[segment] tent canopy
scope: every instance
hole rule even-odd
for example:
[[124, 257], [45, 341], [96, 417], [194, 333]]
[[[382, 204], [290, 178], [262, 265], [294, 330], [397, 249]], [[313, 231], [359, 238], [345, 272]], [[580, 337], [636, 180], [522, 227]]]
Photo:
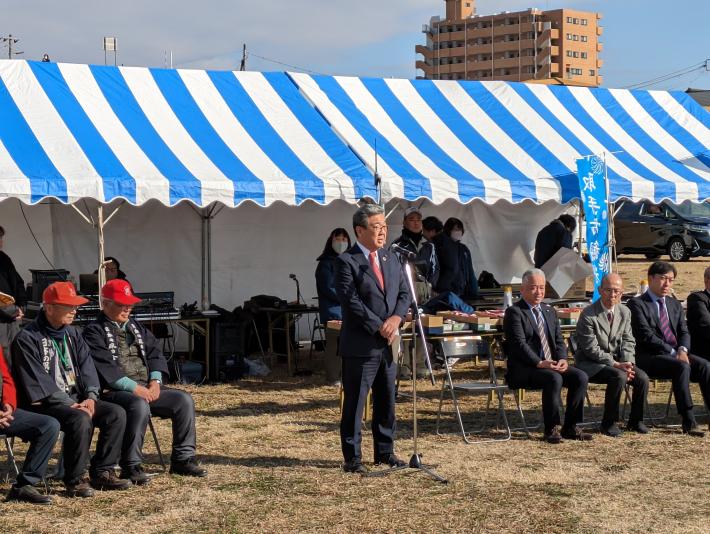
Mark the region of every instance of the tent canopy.
[[200, 207], [216, 202], [235, 207], [247, 199], [263, 207], [277, 201], [296, 206], [309, 199], [323, 205], [337, 199], [352, 203], [364, 196], [377, 197], [373, 176], [375, 169], [382, 181], [382, 200], [426, 198], [437, 204], [450, 199], [464, 204], [478, 198], [487, 203], [555, 200], [564, 203], [579, 197], [575, 159], [590, 154], [606, 153], [612, 197], [703, 201], [710, 198], [710, 115], [684, 93], [577, 88], [518, 83], [372, 79], [281, 73], [231, 72], [112, 67], [2, 60], [0, 64], [0, 198], [16, 197], [29, 204], [50, 196], [68, 204], [87, 197], [106, 203], [121, 197], [138, 206], [153, 198], [169, 206], [187, 199]]

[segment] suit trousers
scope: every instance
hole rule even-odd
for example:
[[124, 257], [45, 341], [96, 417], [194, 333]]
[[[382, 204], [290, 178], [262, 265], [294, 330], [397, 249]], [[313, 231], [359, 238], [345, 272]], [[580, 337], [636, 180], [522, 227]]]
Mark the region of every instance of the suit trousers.
[[672, 379], [672, 386], [678, 412], [685, 422], [695, 421], [692, 411], [693, 403], [689, 386], [691, 381], [699, 384], [705, 404], [710, 410], [710, 362], [692, 354], [688, 354], [689, 364], [685, 363], [670, 355], [660, 355], [641, 357], [637, 358], [638, 365], [644, 369], [651, 378]]
[[99, 400], [95, 402], [95, 410], [93, 418], [81, 410], [64, 405], [40, 406], [31, 406], [32, 411], [53, 417], [59, 422], [61, 429], [64, 433], [63, 448], [64, 470], [64, 483], [74, 483], [81, 479], [84, 474], [90, 455], [90, 448], [94, 427], [98, 427], [99, 431], [95, 454], [91, 459], [90, 472], [92, 476], [111, 469], [118, 463], [126, 422], [126, 414], [122, 407]]
[[102, 398], [106, 401], [121, 406], [126, 411], [126, 429], [124, 435], [121, 453], [120, 465], [123, 469], [141, 464], [143, 460], [142, 450], [146, 431], [151, 414], [158, 417], [171, 419], [173, 436], [171, 462], [181, 462], [195, 456], [196, 451], [195, 407], [192, 397], [186, 392], [161, 386], [161, 392], [158, 399], [150, 403], [131, 392], [121, 391], [112, 391], [104, 393]]
[[[604, 409], [601, 426], [608, 427], [619, 421], [619, 409], [621, 396], [627, 381], [627, 373], [621, 369], [607, 366], [588, 378], [589, 382], [597, 384], [606, 384]], [[634, 378], [630, 384], [633, 388], [629, 421], [632, 425], [643, 421], [645, 402], [649, 387], [649, 379], [647, 374], [641, 369], [636, 366]]]
[[386, 346], [378, 356], [361, 358], [349, 357], [342, 359], [342, 381], [344, 398], [340, 429], [342, 451], [345, 461], [361, 460], [361, 430], [363, 413], [367, 399], [368, 391], [372, 388], [373, 410], [372, 428], [375, 458], [394, 452], [395, 425], [395, 386], [396, 364], [393, 360], [390, 348]]
[[48, 462], [50, 458], [60, 430], [59, 422], [51, 417], [19, 409], [13, 412], [13, 420], [7, 428], [0, 428], [0, 433], [4, 434], [9, 437], [17, 437], [30, 443], [21, 472], [17, 477], [16, 486], [35, 485], [45, 478]]
[[542, 389], [542, 403], [544, 426], [546, 434], [555, 426], [560, 425], [560, 398], [562, 386], [568, 388], [564, 425], [565, 428], [574, 428], [583, 418], [584, 399], [586, 394], [588, 379], [586, 373], [574, 367], [570, 367], [563, 373], [548, 369], [542, 369], [534, 367], [528, 367], [516, 366], [508, 371], [508, 382], [511, 388]]

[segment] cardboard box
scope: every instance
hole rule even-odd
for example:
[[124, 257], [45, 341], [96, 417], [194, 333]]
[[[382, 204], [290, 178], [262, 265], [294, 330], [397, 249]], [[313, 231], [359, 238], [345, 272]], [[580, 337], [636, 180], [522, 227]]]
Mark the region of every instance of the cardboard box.
[[546, 283], [546, 288], [545, 297], [554, 299], [563, 298], [576, 298], [585, 299], [586, 295], [587, 277], [585, 279], [575, 282], [568, 290], [565, 294], [560, 296], [550, 285], [549, 283]]
[[439, 315], [430, 315], [422, 314], [421, 317], [422, 326], [426, 328], [432, 328], [443, 327], [444, 321], [444, 317]]
[[333, 320], [329, 320], [326, 326], [328, 330], [334, 330], [341, 331], [342, 321]]

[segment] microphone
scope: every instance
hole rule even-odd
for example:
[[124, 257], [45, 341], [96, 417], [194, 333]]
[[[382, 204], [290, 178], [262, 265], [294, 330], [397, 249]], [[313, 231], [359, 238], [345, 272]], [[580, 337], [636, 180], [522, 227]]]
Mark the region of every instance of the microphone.
[[402, 257], [408, 260], [412, 260], [416, 259], [417, 255], [409, 250], [395, 243], [390, 244], [390, 249]]
[[296, 275], [292, 273], [290, 275], [289, 273], [289, 278], [296, 281], [297, 279]]

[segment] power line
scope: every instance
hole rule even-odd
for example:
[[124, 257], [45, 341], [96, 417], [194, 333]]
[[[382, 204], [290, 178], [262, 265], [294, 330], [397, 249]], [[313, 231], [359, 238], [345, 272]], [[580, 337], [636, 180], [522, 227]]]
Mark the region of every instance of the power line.
[[248, 57], [252, 56], [263, 60], [284, 66], [294, 69], [312, 74], [321, 75], [328, 75], [323, 73], [322, 73], [305, 68], [297, 66], [266, 57], [255, 54], [253, 52], [249, 52]]
[[626, 86], [625, 89], [639, 89], [645, 87], [650, 86], [679, 77], [689, 74], [696, 70], [703, 68], [710, 71], [710, 60], [707, 59], [701, 62], [667, 74], [641, 82], [640, 82]]

